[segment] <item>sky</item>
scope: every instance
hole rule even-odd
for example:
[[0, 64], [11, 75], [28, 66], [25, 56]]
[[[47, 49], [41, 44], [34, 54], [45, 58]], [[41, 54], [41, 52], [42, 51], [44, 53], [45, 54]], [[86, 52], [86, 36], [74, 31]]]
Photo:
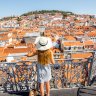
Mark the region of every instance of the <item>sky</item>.
[[96, 15], [96, 0], [1, 0], [0, 3], [0, 18], [8, 16], [14, 16], [12, 15], [18, 16], [22, 14], [30, 11], [41, 10], [59, 10], [66, 11], [70, 11], [74, 13], [81, 14], [90, 14], [94, 15], [92, 14]]

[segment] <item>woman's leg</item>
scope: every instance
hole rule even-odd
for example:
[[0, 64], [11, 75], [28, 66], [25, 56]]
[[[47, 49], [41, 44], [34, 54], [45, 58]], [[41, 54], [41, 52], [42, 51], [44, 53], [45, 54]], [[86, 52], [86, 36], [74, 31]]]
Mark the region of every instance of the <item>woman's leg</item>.
[[49, 81], [45, 83], [46, 87], [46, 90], [47, 96], [50, 96], [50, 81]]
[[44, 96], [44, 83], [40, 83], [40, 92], [41, 96]]

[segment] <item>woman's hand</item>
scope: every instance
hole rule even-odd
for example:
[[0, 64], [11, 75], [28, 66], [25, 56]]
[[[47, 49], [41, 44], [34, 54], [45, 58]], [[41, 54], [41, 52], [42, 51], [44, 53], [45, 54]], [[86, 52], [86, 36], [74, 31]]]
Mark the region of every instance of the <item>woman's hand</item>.
[[27, 57], [31, 57], [33, 54], [33, 52], [29, 52], [27, 55]]
[[27, 57], [29, 57], [37, 55], [37, 51], [34, 52], [34, 50], [30, 52], [27, 54]]

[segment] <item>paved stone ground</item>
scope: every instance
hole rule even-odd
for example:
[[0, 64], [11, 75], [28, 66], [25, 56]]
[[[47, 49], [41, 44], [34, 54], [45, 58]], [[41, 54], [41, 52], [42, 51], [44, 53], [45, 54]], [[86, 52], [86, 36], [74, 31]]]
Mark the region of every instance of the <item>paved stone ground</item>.
[[51, 96], [77, 96], [77, 92], [78, 88], [65, 88], [63, 89], [52, 89], [51, 92]]
[[2, 93], [0, 91], [0, 96], [28, 96], [28, 94], [18, 95], [14, 94]]
[[[51, 95], [49, 96], [77, 96], [77, 89], [79, 88], [64, 88], [62, 89], [51, 89]], [[0, 93], [0, 96], [28, 96], [28, 92], [26, 95], [26, 93], [22, 95], [9, 94], [5, 93]]]
[[28, 96], [28, 93], [24, 93], [21, 95], [17, 94], [19, 95], [14, 94], [2, 93], [0, 91], [0, 96]]
[[1, 93], [0, 91], [0, 96], [15, 96], [17, 95], [12, 95], [5, 93]]

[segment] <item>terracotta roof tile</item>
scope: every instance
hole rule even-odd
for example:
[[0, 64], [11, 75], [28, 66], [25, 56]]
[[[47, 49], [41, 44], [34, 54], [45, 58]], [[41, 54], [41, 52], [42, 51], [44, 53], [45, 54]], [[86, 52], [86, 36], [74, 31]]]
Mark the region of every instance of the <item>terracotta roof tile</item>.
[[87, 35], [90, 37], [95, 37], [96, 35], [96, 31], [92, 31], [94, 32], [89, 32]]
[[90, 40], [86, 41], [84, 41], [84, 45], [94, 45], [94, 42]]
[[65, 36], [63, 37], [67, 40], [77, 40], [72, 36]]
[[16, 49], [12, 48], [5, 48], [4, 51], [4, 53], [24, 53], [29, 51], [29, 49], [27, 48], [14, 48]]
[[84, 46], [83, 43], [79, 42], [81, 41], [76, 41], [74, 42], [65, 42], [63, 43], [65, 47], [66, 46]]
[[84, 33], [80, 31], [79, 32], [75, 32], [75, 35], [84, 35]]
[[72, 54], [71, 57], [74, 58], [84, 58], [82, 59], [87, 58], [93, 55], [91, 54], [93, 53], [78, 53], [76, 54]]

